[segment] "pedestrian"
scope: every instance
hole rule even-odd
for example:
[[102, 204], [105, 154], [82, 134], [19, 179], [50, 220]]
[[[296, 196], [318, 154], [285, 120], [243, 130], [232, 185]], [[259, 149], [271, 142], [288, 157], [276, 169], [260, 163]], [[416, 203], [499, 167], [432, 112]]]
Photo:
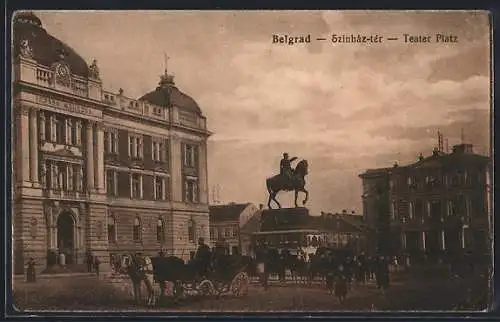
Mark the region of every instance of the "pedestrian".
[[96, 273], [96, 276], [99, 276], [99, 269], [100, 261], [96, 255], [93, 262], [94, 266], [94, 269]]
[[85, 260], [87, 267], [87, 271], [90, 273], [92, 273], [93, 269], [93, 265], [94, 265], [93, 261], [93, 257], [91, 253], [89, 252], [87, 252], [86, 256], [86, 260]]
[[27, 265], [27, 282], [36, 282], [36, 275], [35, 266], [36, 264], [33, 258], [31, 257], [28, 262]]
[[338, 269], [338, 273], [335, 285], [334, 295], [338, 298], [340, 303], [342, 304], [345, 300], [347, 293], [348, 289], [347, 284], [347, 277], [345, 274], [345, 270], [343, 266], [344, 265], [340, 265]]

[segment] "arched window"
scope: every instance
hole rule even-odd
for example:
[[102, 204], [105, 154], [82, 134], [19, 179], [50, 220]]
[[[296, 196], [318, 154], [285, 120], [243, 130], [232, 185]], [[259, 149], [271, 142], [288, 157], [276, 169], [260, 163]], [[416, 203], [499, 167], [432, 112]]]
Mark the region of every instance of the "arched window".
[[116, 220], [114, 216], [112, 214], [108, 219], [108, 241], [111, 242], [115, 243], [117, 240], [116, 224]]
[[164, 222], [162, 218], [159, 218], [157, 222], [157, 241], [160, 242], [164, 242], [165, 240], [165, 226]]
[[194, 242], [196, 238], [195, 233], [195, 223], [193, 219], [190, 219], [188, 223], [188, 237], [189, 241]]
[[137, 216], [134, 221], [133, 232], [133, 240], [136, 241], [140, 241], [141, 239], [141, 223], [139, 218]]

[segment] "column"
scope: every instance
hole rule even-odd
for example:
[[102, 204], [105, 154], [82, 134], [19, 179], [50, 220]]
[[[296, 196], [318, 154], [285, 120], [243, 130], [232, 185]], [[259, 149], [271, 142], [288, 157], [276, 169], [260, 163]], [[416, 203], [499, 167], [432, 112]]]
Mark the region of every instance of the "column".
[[90, 120], [89, 122], [88, 120], [86, 130], [87, 135], [86, 136], [87, 170], [87, 186], [88, 192], [91, 192], [94, 188], [94, 158], [93, 143], [94, 145], [93, 138], [93, 124]]
[[25, 186], [30, 185], [30, 157], [29, 136], [30, 138], [29, 129], [29, 109], [25, 107], [21, 106], [19, 112], [19, 120], [18, 129], [17, 142], [16, 142], [19, 153], [18, 152], [19, 159], [17, 160], [18, 164], [16, 165], [19, 169], [17, 174], [19, 174], [20, 180]]
[[422, 231], [422, 250], [424, 250], [425, 252], [426, 248], [426, 232], [424, 231]]
[[96, 154], [96, 170], [95, 177], [97, 189], [99, 193], [105, 193], [104, 176], [105, 178], [104, 167], [104, 129], [100, 124], [97, 127]]
[[446, 250], [445, 234], [444, 230], [441, 230], [441, 242], [442, 250]]
[[35, 188], [39, 185], [38, 164], [38, 129], [37, 110], [32, 108], [30, 115], [30, 141], [29, 139], [30, 145], [30, 160], [31, 180]]
[[198, 159], [198, 163], [199, 177], [198, 184], [199, 194], [198, 199], [201, 204], [208, 204], [208, 188], [207, 165], [207, 154], [206, 141], [204, 140], [199, 146]]

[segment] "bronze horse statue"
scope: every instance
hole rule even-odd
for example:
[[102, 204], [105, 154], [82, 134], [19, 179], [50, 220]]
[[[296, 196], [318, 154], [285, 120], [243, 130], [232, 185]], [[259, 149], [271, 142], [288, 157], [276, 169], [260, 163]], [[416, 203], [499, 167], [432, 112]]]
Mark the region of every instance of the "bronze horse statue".
[[272, 199], [281, 209], [280, 203], [276, 200], [276, 196], [279, 191], [295, 191], [295, 207], [298, 207], [297, 200], [299, 191], [305, 193], [305, 198], [303, 201], [303, 205], [305, 205], [308, 199], [308, 192], [305, 188], [305, 177], [308, 173], [308, 164], [307, 160], [301, 160], [297, 165], [290, 179], [283, 175], [279, 174], [274, 176], [267, 179], [266, 182], [267, 189], [269, 193], [268, 206], [271, 210], [271, 203]]

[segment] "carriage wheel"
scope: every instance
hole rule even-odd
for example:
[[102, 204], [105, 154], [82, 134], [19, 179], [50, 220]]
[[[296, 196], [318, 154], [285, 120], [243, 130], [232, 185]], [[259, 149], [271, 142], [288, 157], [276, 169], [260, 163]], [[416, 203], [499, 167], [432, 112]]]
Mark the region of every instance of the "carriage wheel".
[[213, 294], [214, 292], [214, 287], [211, 281], [207, 280], [203, 280], [200, 284], [198, 288], [201, 295], [204, 296], [208, 296]]
[[249, 278], [247, 273], [245, 272], [239, 272], [233, 279], [231, 285], [231, 289], [233, 294], [237, 296], [246, 295], [248, 292]]

